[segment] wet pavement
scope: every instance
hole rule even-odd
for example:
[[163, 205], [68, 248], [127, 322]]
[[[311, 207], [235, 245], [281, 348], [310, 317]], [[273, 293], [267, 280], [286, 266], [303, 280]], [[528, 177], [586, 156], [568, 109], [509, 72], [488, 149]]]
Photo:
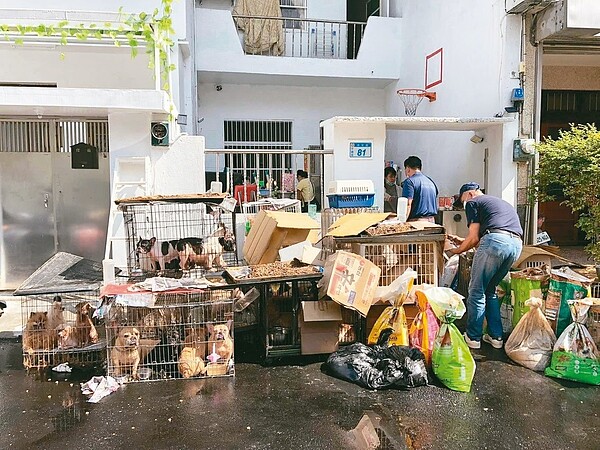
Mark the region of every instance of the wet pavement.
[[476, 354], [477, 368], [472, 391], [466, 394], [450, 391], [435, 381], [433, 385], [406, 391], [393, 390], [374, 392], [330, 377], [320, 372], [320, 363], [266, 367], [257, 364], [237, 363], [235, 378], [169, 381], [129, 384], [95, 404], [86, 403], [80, 392], [79, 381], [87, 381], [89, 374], [73, 374], [67, 381], [60, 375], [42, 379], [26, 372], [21, 366], [21, 344], [12, 340], [2, 340], [0, 344], [0, 424], [0, 448], [47, 449], [83, 448], [180, 449], [341, 449], [357, 447], [348, 432], [355, 427], [367, 411], [381, 418], [380, 430], [388, 448], [431, 449], [600, 449], [600, 388], [548, 378], [508, 362], [503, 352], [486, 347]]

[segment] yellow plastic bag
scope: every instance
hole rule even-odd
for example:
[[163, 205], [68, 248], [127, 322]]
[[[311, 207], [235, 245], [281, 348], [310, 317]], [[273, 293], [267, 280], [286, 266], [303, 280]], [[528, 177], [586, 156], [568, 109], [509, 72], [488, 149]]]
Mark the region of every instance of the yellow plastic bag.
[[387, 346], [396, 345], [401, 345], [408, 346], [409, 341], [408, 336], [408, 329], [404, 307], [400, 305], [399, 307], [391, 306], [386, 308], [377, 320], [370, 333], [368, 339], [368, 345], [387, 342]]

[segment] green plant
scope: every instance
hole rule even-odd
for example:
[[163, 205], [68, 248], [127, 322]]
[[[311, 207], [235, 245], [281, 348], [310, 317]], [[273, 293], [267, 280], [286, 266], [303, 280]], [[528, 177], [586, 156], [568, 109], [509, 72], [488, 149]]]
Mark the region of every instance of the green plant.
[[[174, 43], [171, 37], [173, 32], [171, 15], [173, 0], [161, 0], [161, 7], [154, 9], [151, 13], [141, 12], [134, 14], [127, 14], [123, 12], [123, 7], [119, 8], [120, 20], [115, 24], [108, 22], [100, 25], [95, 23], [85, 24], [73, 24], [63, 20], [55, 25], [40, 24], [36, 25], [0, 25], [0, 34], [4, 39], [17, 45], [22, 45], [26, 39], [37, 36], [57, 42], [61, 45], [66, 45], [74, 41], [85, 41], [89, 39], [107, 40], [118, 47], [125, 45], [130, 46], [132, 58], [137, 56], [139, 47], [143, 44], [149, 57], [149, 68], [154, 70], [157, 62], [159, 66], [160, 88], [170, 94], [169, 74], [175, 69], [175, 65], [170, 62], [169, 53]], [[64, 58], [63, 52], [60, 59]]]
[[579, 214], [579, 219], [576, 226], [585, 233], [586, 237], [590, 242], [586, 247], [588, 254], [600, 262], [600, 133], [594, 125], [572, 125], [570, 130], [560, 132], [558, 139], [547, 139], [536, 146], [539, 153], [539, 170], [534, 176], [531, 194], [533, 200], [544, 201], [557, 200], [570, 207], [572, 211]]

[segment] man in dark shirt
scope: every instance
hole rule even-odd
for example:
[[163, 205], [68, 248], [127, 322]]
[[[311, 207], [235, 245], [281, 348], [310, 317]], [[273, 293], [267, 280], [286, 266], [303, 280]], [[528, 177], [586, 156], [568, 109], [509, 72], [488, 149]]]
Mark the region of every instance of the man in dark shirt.
[[[458, 200], [464, 204], [469, 231], [467, 236], [458, 248], [450, 249], [450, 253], [459, 254], [478, 245], [472, 264], [467, 303], [467, 329], [465, 335], [465, 341], [470, 348], [480, 348], [481, 339], [498, 349], [503, 347], [503, 332], [500, 313], [500, 305], [495, 289], [521, 254], [523, 231], [516, 211], [510, 204], [499, 198], [483, 194], [478, 184], [471, 182], [463, 185], [460, 189]], [[488, 334], [483, 335], [483, 323], [484, 315], [487, 320]]]
[[411, 156], [404, 161], [405, 174], [407, 178], [403, 183], [402, 197], [408, 198], [408, 210], [407, 221], [426, 221], [433, 222], [438, 211], [438, 204], [437, 199], [438, 189], [434, 182], [428, 177], [421, 172], [422, 164], [421, 159], [415, 156]]

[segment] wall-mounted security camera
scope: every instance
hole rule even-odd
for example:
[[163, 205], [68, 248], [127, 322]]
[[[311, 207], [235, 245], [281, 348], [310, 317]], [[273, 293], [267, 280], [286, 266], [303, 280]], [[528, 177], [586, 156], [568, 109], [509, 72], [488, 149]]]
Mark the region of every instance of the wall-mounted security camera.
[[484, 139], [483, 137], [476, 134], [474, 134], [470, 139], [471, 142], [477, 144], [482, 143]]
[[223, 86], [219, 84], [215, 86], [216, 91], [218, 91], [218, 92], [222, 90], [223, 88], [221, 87]]

